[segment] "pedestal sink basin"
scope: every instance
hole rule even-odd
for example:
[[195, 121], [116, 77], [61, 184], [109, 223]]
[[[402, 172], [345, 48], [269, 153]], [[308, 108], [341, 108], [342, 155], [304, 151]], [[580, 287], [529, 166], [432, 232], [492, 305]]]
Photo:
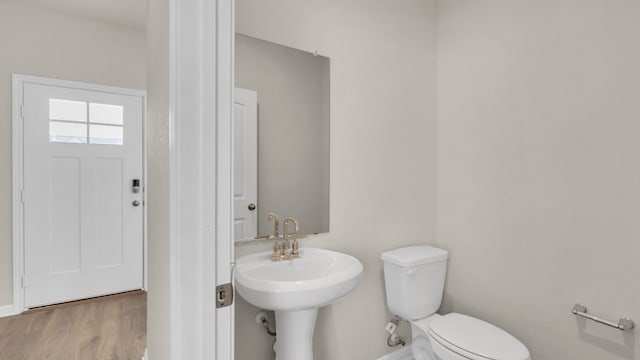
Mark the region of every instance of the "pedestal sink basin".
[[356, 287], [363, 269], [362, 263], [354, 257], [334, 251], [314, 248], [303, 248], [299, 258], [277, 262], [271, 260], [272, 252], [266, 252], [248, 255], [237, 259], [234, 271], [237, 292], [250, 303], [261, 308], [275, 311], [277, 331], [277, 360], [313, 360], [312, 341], [318, 308], [332, 303], [346, 295]]

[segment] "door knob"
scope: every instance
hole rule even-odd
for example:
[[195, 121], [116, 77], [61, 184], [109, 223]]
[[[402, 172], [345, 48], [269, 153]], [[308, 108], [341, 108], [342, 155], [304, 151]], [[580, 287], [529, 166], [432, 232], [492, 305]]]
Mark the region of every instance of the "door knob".
[[248, 208], [250, 211], [254, 211], [256, 209], [256, 205], [254, 203], [250, 203], [248, 206]]
[[132, 204], [134, 207], [138, 207], [140, 204], [141, 203], [137, 200], [134, 200], [132, 203]]

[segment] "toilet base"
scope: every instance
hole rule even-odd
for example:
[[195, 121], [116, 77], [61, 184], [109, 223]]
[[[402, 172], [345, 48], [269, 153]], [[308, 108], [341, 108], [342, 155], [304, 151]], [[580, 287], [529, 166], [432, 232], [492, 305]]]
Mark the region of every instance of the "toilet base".
[[410, 345], [401, 348], [391, 353], [385, 355], [377, 359], [378, 360], [414, 360], [414, 358], [412, 354]]

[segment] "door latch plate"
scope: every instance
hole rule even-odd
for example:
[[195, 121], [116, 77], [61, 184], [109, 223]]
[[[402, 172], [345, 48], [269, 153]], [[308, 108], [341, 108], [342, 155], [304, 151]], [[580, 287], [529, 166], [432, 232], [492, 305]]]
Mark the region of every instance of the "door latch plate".
[[234, 292], [233, 286], [230, 282], [225, 284], [219, 285], [216, 288], [216, 308], [221, 308], [229, 306], [233, 304]]

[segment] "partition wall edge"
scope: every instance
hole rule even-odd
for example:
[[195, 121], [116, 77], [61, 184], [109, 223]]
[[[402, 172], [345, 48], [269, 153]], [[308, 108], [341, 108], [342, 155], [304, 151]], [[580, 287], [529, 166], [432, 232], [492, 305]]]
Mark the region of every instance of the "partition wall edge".
[[170, 245], [170, 319], [171, 359], [203, 359], [231, 360], [233, 356], [233, 306], [216, 309], [215, 285], [231, 282], [233, 252], [232, 215], [232, 135], [231, 121], [233, 94], [233, 0], [170, 0], [169, 117]]

